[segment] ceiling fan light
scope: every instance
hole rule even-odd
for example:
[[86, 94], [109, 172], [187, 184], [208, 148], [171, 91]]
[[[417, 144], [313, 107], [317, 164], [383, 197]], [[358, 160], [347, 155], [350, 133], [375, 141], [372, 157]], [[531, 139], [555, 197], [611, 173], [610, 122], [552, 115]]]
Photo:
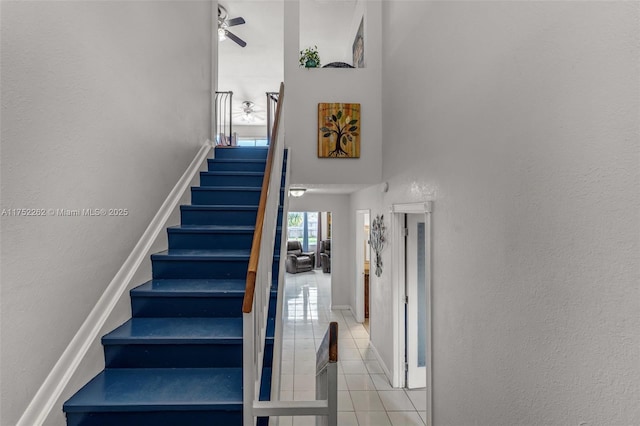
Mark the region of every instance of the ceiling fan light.
[[222, 28], [219, 28], [218, 31], [218, 37], [219, 41], [223, 41], [227, 39], [226, 34], [226, 30]]
[[290, 196], [295, 197], [299, 197], [303, 196], [306, 191], [306, 188], [291, 188], [289, 191]]

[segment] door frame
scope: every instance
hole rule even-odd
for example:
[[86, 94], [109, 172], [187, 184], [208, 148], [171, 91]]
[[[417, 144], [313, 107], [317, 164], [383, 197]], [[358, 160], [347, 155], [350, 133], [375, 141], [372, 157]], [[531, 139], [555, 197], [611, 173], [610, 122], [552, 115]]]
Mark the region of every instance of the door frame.
[[432, 277], [433, 273], [432, 262], [432, 229], [431, 216], [433, 208], [433, 201], [425, 201], [425, 202], [393, 204], [390, 209], [391, 217], [391, 273], [393, 285], [394, 354], [394, 368], [392, 380], [393, 387], [405, 387], [405, 353], [406, 349], [405, 334], [406, 330], [405, 317], [405, 299], [406, 295], [405, 286], [405, 249], [404, 222], [405, 214], [424, 214], [425, 226], [425, 251], [426, 255], [425, 264], [427, 271], [425, 278], [425, 305], [428, 310], [426, 317], [426, 352], [427, 360], [426, 364], [427, 420], [427, 426], [432, 426], [432, 397], [433, 393], [432, 370], [433, 359], [432, 342]]
[[[355, 309], [355, 317], [357, 322], [362, 323], [364, 322], [364, 278], [364, 254], [361, 245], [364, 233], [364, 220], [360, 221], [365, 215], [369, 215], [369, 221], [371, 221], [371, 213], [370, 209], [361, 209], [356, 210], [355, 237], [355, 251], [354, 255], [356, 260], [355, 277], [356, 288]], [[370, 246], [369, 247], [369, 259], [371, 259]], [[371, 309], [371, 304], [369, 304], [369, 308]]]
[[[423, 228], [422, 255], [425, 291], [426, 289], [426, 226], [424, 214], [404, 214], [405, 222], [405, 251], [404, 255], [405, 261], [405, 293], [407, 297], [405, 301], [405, 360], [406, 364], [405, 379], [405, 389], [417, 389], [426, 387], [426, 355], [424, 365], [419, 366], [420, 338], [420, 329], [426, 326], [426, 320], [419, 322], [420, 314], [428, 311], [425, 304], [425, 296], [419, 297], [419, 275], [418, 268], [420, 259], [417, 255], [420, 251], [418, 229], [420, 223]], [[423, 348], [426, 352], [427, 344], [425, 339]], [[415, 254], [412, 250], [418, 250]]]

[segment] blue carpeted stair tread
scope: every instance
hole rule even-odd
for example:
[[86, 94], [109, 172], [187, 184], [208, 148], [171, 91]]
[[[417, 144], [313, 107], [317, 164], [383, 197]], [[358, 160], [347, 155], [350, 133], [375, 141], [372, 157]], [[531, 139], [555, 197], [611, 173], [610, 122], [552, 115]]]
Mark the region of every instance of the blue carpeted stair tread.
[[206, 250], [194, 249], [170, 249], [151, 255], [152, 260], [160, 259], [191, 260], [245, 260], [249, 258], [250, 254], [250, 249], [236, 249], [232, 250], [228, 249], [210, 249]]
[[208, 159], [209, 162], [213, 162], [218, 163], [218, 162], [233, 163], [243, 164], [248, 163], [266, 163], [266, 158], [244, 158], [240, 159], [236, 158], [223, 158], [215, 157], [217, 158]]
[[268, 147], [233, 147], [229, 148], [217, 148], [215, 152], [215, 158], [218, 159], [226, 158], [247, 159], [253, 158], [260, 159], [266, 159], [268, 151]]
[[172, 410], [221, 409], [240, 410], [242, 403], [242, 368], [131, 368], [129, 369], [106, 369], [93, 379], [80, 391], [65, 403], [65, 411], [70, 412], [90, 411], [95, 412]]
[[[190, 224], [186, 225], [177, 225], [166, 228], [171, 232], [175, 232], [179, 233], [183, 232], [188, 233], [192, 233], [196, 232], [201, 233], [244, 233], [249, 232], [253, 234], [256, 226], [236, 226], [214, 225], [207, 225]], [[281, 228], [279, 225], [276, 230], [281, 232]]]
[[227, 233], [236, 232], [241, 233], [245, 232], [249, 232], [253, 233], [256, 227], [247, 225], [246, 226], [218, 225], [202, 225], [179, 225], [168, 227], [169, 230], [175, 232], [203, 232], [207, 233], [224, 232], [229, 232]]
[[202, 171], [199, 175], [216, 176], [246, 176], [257, 177], [261, 177], [265, 174], [263, 172], [249, 171]]
[[217, 343], [237, 343], [242, 341], [242, 317], [236, 318], [132, 318], [119, 327], [102, 338], [103, 344], [187, 344], [209, 343], [213, 340]]
[[210, 297], [214, 295], [218, 297], [243, 295], [246, 287], [246, 279], [155, 279], [148, 282], [131, 290], [131, 294], [135, 296], [160, 297]]
[[261, 187], [257, 186], [201, 186], [197, 187], [192, 187], [191, 190], [193, 191], [216, 192], [216, 191], [239, 192], [261, 192]]
[[227, 205], [221, 204], [223, 205], [182, 205], [179, 207], [183, 210], [199, 210], [210, 211], [221, 210], [225, 211], [229, 210], [252, 211], [256, 211], [259, 207], [256, 205]]

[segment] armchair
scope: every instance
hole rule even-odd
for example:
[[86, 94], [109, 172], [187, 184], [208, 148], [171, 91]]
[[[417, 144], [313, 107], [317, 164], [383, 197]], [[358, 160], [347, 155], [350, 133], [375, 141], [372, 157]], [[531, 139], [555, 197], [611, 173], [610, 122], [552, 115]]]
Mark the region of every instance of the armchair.
[[331, 273], [331, 239], [328, 240], [322, 240], [320, 247], [320, 252], [322, 269], [324, 273]]
[[302, 252], [302, 244], [298, 241], [287, 241], [287, 257], [285, 266], [287, 272], [295, 274], [299, 272], [304, 272], [313, 270], [315, 265], [315, 253], [311, 252]]

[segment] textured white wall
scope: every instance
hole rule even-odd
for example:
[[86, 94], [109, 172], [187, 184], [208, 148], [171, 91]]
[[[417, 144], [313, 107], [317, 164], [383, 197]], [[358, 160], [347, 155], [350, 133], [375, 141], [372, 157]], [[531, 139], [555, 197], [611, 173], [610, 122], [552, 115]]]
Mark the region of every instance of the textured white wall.
[[[349, 254], [348, 249], [352, 237], [350, 225], [349, 206], [349, 195], [326, 195], [306, 193], [303, 197], [298, 198], [290, 197], [289, 211], [326, 211], [332, 213], [332, 254], [331, 277], [332, 281], [331, 302], [333, 306], [350, 306], [351, 275], [349, 274], [352, 258]], [[292, 172], [296, 166], [295, 159], [292, 165]]]
[[80, 209], [85, 208], [126, 208], [130, 213], [125, 217], [2, 217], [1, 341], [2, 425], [14, 424], [177, 180], [209, 132], [211, 76], [211, 2], [23, 2], [5, 1], [1, 2], [2, 208]]
[[[633, 2], [385, 2], [383, 8], [383, 141], [383, 172], [383, 178], [391, 184], [378, 209], [386, 212], [392, 203], [433, 199], [434, 270], [433, 283], [434, 418], [437, 425], [615, 425], [640, 424], [640, 262], [640, 160], [638, 128], [639, 100], [639, 4]], [[385, 301], [379, 314], [390, 319], [391, 306], [383, 284], [372, 288], [374, 300]], [[371, 335], [378, 349], [391, 337]], [[367, 208], [358, 201], [352, 208]]]
[[[284, 63], [286, 87], [285, 116], [285, 128], [287, 145], [295, 149], [296, 166], [291, 175], [291, 184], [362, 184], [379, 182], [381, 174], [381, 155], [382, 149], [381, 120], [381, 2], [366, 3], [366, 54], [367, 68], [359, 69], [305, 69], [299, 67], [299, 1], [284, 1], [285, 18]], [[362, 127], [361, 138], [361, 157], [357, 159], [329, 159], [317, 157], [318, 102], [360, 103]]]

